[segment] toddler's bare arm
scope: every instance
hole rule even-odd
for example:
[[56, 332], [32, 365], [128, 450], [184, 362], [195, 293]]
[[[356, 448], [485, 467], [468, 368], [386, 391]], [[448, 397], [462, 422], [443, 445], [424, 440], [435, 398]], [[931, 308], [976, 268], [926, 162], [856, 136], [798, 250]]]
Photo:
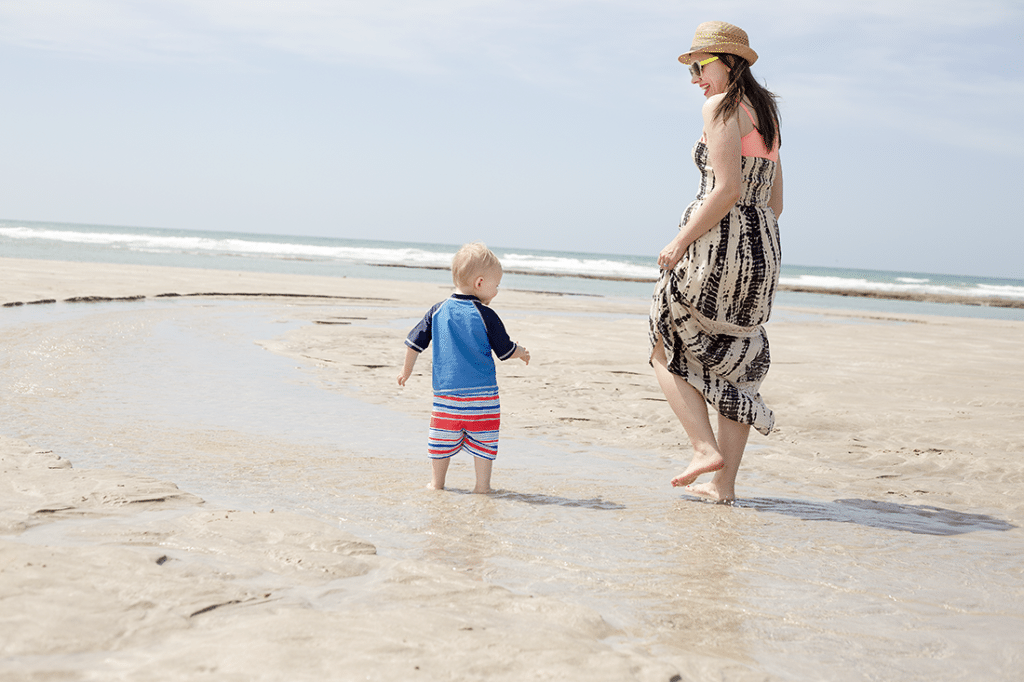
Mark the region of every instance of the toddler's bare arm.
[[400, 386], [404, 386], [411, 375], [419, 353], [413, 349], [407, 346], [403, 369], [398, 376], [398, 383]]
[[530, 359], [530, 354], [528, 350], [523, 345], [518, 345], [516, 349], [510, 359], [519, 359], [523, 360], [525, 364], [529, 365]]

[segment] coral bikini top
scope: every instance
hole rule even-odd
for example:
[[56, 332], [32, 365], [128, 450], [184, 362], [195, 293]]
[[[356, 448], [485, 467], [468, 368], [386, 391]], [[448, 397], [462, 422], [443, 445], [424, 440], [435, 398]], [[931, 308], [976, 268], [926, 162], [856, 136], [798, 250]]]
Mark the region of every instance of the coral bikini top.
[[774, 162], [778, 162], [779, 156], [777, 144], [773, 149], [768, 150], [751, 113], [747, 107], [740, 101], [740, 105], [747, 114], [754, 126], [753, 130], [741, 138], [741, 155], [746, 156], [766, 158]]

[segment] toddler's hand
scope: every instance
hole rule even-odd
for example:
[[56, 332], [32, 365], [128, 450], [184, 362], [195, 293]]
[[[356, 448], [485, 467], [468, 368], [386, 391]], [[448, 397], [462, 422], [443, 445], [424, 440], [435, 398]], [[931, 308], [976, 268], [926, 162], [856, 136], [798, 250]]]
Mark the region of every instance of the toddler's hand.
[[528, 350], [524, 346], [520, 346], [518, 350], [521, 351], [520, 355], [520, 359], [522, 359], [526, 365], [529, 365], [530, 359], [530, 354]]
[[405, 385], [408, 378], [408, 375], [404, 374], [405, 373], [400, 373], [398, 376], [397, 381], [399, 386], [403, 386]]

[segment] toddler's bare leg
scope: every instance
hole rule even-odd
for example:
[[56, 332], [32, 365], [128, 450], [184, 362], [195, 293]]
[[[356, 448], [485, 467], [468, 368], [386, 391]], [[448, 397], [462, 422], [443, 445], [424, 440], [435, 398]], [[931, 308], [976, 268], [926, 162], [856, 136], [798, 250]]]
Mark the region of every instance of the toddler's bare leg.
[[431, 459], [432, 471], [432, 480], [427, 486], [428, 489], [439, 490], [443, 490], [445, 486], [446, 476], [449, 466], [450, 458], [442, 459]]
[[474, 463], [476, 480], [476, 484], [473, 493], [488, 493], [492, 492], [490, 485], [491, 476], [493, 461], [479, 457], [474, 457]]

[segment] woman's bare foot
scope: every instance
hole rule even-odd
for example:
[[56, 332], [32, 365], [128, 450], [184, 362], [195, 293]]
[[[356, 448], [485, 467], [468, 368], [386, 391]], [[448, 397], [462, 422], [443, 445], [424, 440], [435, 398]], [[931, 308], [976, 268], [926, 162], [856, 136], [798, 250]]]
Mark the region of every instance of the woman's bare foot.
[[729, 490], [726, 495], [726, 491], [721, 490], [713, 481], [705, 483], [686, 486], [686, 490], [692, 494], [712, 500], [717, 503], [722, 504], [730, 504], [735, 501], [735, 493]]
[[672, 486], [677, 487], [683, 487], [692, 483], [701, 475], [721, 470], [725, 466], [725, 462], [720, 455], [714, 456], [709, 456], [695, 455], [685, 471], [671, 481]]

